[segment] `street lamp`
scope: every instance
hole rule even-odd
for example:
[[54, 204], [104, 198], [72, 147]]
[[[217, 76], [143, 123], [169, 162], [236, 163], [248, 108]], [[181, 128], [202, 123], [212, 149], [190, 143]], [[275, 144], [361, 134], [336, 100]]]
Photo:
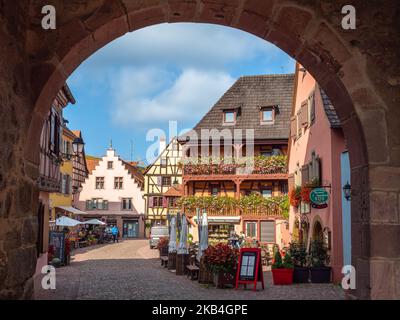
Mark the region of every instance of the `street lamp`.
[[80, 137], [76, 137], [78, 138], [75, 138], [72, 144], [74, 153], [78, 155], [82, 153], [85, 144], [82, 138]]
[[347, 201], [350, 201], [351, 197], [351, 186], [348, 181], [343, 187], [344, 196]]

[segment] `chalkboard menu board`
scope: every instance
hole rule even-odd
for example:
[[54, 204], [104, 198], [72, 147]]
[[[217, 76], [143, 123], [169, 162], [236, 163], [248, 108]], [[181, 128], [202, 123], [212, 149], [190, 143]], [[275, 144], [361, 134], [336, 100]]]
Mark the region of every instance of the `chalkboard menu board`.
[[49, 240], [49, 244], [53, 246], [54, 250], [54, 258], [56, 258], [60, 259], [62, 263], [64, 263], [65, 251], [65, 236], [64, 232], [62, 232], [50, 231]]
[[242, 256], [241, 257], [241, 261], [239, 277], [240, 280], [254, 281], [256, 277], [256, 270], [257, 264], [256, 266], [258, 252], [254, 251], [249, 251], [251, 252], [243, 252]]
[[238, 288], [239, 284], [245, 284], [245, 288], [247, 284], [254, 284], [254, 292], [257, 287], [257, 282], [261, 282], [263, 290], [264, 288], [264, 283], [262, 266], [261, 257], [261, 250], [258, 248], [242, 248], [240, 251], [237, 273], [236, 278], [236, 288]]

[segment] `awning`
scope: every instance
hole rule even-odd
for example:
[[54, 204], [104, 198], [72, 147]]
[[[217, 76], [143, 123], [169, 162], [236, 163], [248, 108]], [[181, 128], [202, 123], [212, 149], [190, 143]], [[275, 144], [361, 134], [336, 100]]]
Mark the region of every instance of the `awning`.
[[76, 215], [83, 215], [87, 214], [87, 213], [73, 207], [69, 206], [57, 206], [56, 208], [64, 210]]
[[231, 223], [235, 224], [240, 223], [241, 216], [208, 216], [208, 223], [211, 224], [220, 224]]

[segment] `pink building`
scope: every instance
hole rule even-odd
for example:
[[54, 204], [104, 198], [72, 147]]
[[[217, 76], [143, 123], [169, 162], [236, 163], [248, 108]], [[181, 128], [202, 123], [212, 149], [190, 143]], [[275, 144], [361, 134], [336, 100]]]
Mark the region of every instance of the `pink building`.
[[342, 220], [342, 195], [341, 170], [341, 159], [346, 150], [346, 145], [340, 122], [332, 105], [324, 92], [315, 80], [301, 65], [297, 64], [295, 74], [295, 87], [291, 123], [291, 136], [289, 144], [289, 191], [295, 187], [311, 185], [320, 187], [328, 191], [329, 199], [325, 208], [316, 208], [316, 206], [306, 202], [300, 202], [298, 208], [291, 206], [290, 211], [290, 230], [292, 238], [304, 242], [309, 250], [311, 241], [315, 239], [324, 240], [328, 247], [330, 256], [330, 263], [333, 270], [333, 279], [336, 283], [342, 278], [341, 271], [343, 263]]

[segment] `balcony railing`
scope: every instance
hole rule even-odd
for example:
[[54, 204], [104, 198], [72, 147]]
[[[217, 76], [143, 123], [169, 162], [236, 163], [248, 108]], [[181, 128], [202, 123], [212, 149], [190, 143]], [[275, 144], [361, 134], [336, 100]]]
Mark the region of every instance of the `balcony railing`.
[[239, 199], [228, 197], [207, 196], [203, 197], [190, 196], [184, 197], [179, 200], [182, 209], [187, 215], [192, 216], [196, 215], [198, 208], [202, 213], [204, 209], [209, 216], [241, 216], [264, 217], [278, 217], [287, 218], [289, 205], [287, 195], [277, 197], [265, 198], [264, 197], [254, 194], [248, 196], [244, 196]]
[[285, 174], [288, 172], [287, 167], [287, 156], [258, 156], [250, 158], [243, 157], [238, 159], [232, 158], [224, 158], [186, 158], [183, 163], [183, 175], [240, 175], [263, 174]]

